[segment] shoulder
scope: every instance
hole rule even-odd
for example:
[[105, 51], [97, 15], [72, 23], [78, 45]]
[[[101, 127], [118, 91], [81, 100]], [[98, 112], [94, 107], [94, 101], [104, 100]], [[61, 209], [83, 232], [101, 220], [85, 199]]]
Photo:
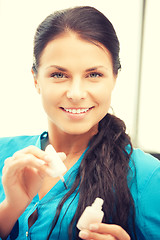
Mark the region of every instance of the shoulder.
[[6, 158], [11, 156], [17, 151], [30, 145], [35, 145], [35, 144], [39, 137], [39, 135], [36, 135], [32, 136], [22, 136], [8, 137], [0, 138], [0, 160], [5, 159], [3, 158], [7, 159]]
[[160, 234], [159, 230], [160, 222], [160, 210], [159, 206], [160, 200], [160, 161], [151, 155], [143, 152], [139, 149], [134, 149], [131, 158], [131, 169], [134, 173], [134, 180], [131, 186], [131, 192], [133, 196], [135, 202], [136, 212], [137, 217], [136, 218], [137, 224], [140, 228], [142, 233], [145, 237], [145, 239], [160, 239]]
[[133, 168], [135, 165], [136, 173], [136, 174], [141, 175], [141, 179], [143, 175], [145, 178], [149, 173], [149, 175], [153, 173], [155, 170], [156, 169], [160, 167], [160, 161], [156, 158], [154, 157], [150, 154], [146, 153], [139, 149], [133, 149], [133, 152], [131, 156], [130, 163], [131, 168]]
[[22, 143], [27, 144], [27, 142], [33, 142], [40, 136], [38, 135], [23, 135], [21, 136], [5, 137], [0, 138], [0, 146], [3, 145], [7, 144], [10, 143], [8, 144], [15, 143], [20, 143], [24, 142]]
[[138, 192], [139, 194], [143, 192], [145, 188], [145, 186], [147, 186], [151, 180], [153, 178], [156, 176], [160, 176], [160, 162], [158, 159], [147, 153], [146, 153], [139, 149], [133, 149], [133, 152], [131, 156], [130, 161], [131, 173], [133, 174], [136, 185], [138, 189]]

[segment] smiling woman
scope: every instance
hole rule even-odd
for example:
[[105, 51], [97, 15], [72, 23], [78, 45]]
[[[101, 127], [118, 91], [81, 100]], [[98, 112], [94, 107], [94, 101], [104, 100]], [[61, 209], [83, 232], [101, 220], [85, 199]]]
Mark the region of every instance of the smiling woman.
[[62, 130], [66, 133], [73, 134], [82, 134], [92, 130], [96, 132], [98, 128], [98, 123], [107, 113], [110, 106], [112, 90], [113, 90], [115, 84], [116, 76], [113, 72], [113, 67], [111, 53], [100, 44], [94, 44], [82, 39], [74, 32], [68, 30], [68, 32], [60, 35], [59, 37], [50, 41], [42, 52], [38, 69], [38, 74], [33, 73], [35, 81], [35, 85], [37, 90], [41, 95], [44, 108], [48, 117], [48, 124], [50, 129], [54, 128], [54, 131]]
[[[119, 69], [121, 68], [119, 57], [119, 42], [115, 31], [109, 20], [99, 11], [91, 7], [77, 7], [50, 14], [37, 28], [34, 41], [34, 62], [32, 68], [35, 86], [42, 99], [43, 106], [48, 119], [48, 132], [44, 132], [39, 136], [25, 136], [0, 139], [1, 174], [0, 191], [0, 238], [5, 239], [49, 239], [65, 240], [69, 239], [120, 240], [156, 240], [160, 238], [159, 228], [160, 224], [159, 204], [160, 200], [159, 186], [160, 182], [160, 162], [156, 159], [138, 149], [133, 149], [130, 138], [127, 134], [124, 122], [115, 116], [108, 113], [112, 95]], [[86, 206], [91, 205], [97, 197], [104, 199], [103, 210], [104, 214], [103, 223], [95, 223], [80, 231], [75, 227]], [[48, 143], [53, 146], [63, 161], [67, 170], [64, 176], [64, 186], [58, 177], [54, 177], [50, 173], [52, 169], [46, 150]]]

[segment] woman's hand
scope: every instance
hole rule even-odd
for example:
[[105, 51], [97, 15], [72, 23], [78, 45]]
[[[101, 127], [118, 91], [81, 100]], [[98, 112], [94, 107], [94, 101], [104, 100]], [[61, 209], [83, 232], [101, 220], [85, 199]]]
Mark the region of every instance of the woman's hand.
[[89, 230], [84, 230], [80, 231], [79, 236], [80, 238], [88, 240], [130, 240], [130, 237], [124, 229], [117, 225], [109, 224], [99, 223], [101, 224], [91, 224], [89, 228]]
[[[6, 197], [4, 201], [0, 205], [0, 238], [6, 238], [12, 229], [16, 221], [39, 191], [42, 185], [44, 179], [46, 175], [48, 175], [49, 163], [47, 159], [47, 155], [45, 152], [34, 146], [30, 146], [26, 148], [17, 152], [11, 157], [5, 160], [5, 164], [3, 170], [2, 181]], [[65, 158], [65, 153], [58, 153], [63, 161]]]
[[5, 160], [5, 164], [3, 169], [3, 173], [2, 180], [5, 193], [6, 197], [6, 201], [10, 206], [14, 206], [15, 210], [17, 206], [18, 210], [24, 210], [34, 197], [39, 191], [42, 185], [44, 178], [47, 174], [48, 164], [47, 159], [47, 155], [45, 152], [34, 146], [30, 146], [26, 148], [17, 152], [11, 157]]

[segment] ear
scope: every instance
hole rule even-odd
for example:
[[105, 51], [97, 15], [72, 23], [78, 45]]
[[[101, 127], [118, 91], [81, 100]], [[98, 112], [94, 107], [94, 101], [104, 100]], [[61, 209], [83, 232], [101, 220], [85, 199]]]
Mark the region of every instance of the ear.
[[34, 84], [36, 89], [39, 94], [40, 94], [40, 89], [39, 82], [37, 78], [37, 76], [33, 70], [32, 68], [31, 71], [33, 76], [34, 82]]
[[114, 74], [113, 77], [113, 90], [114, 90], [117, 80], [118, 74]]

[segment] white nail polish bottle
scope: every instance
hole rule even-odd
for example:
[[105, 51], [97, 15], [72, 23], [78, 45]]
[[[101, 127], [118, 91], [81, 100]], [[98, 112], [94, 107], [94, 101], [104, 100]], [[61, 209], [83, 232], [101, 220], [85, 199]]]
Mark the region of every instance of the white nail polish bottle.
[[103, 199], [99, 198], [96, 198], [94, 202], [91, 206], [86, 207], [86, 208], [79, 219], [78, 224], [77, 222], [77, 227], [79, 230], [88, 229], [89, 229], [89, 225], [93, 223], [101, 223], [104, 215], [104, 212], [100, 209], [102, 209], [103, 201], [104, 203]]
[[51, 144], [50, 144], [46, 147], [45, 152], [46, 152], [48, 156], [49, 164], [50, 169], [47, 169], [50, 176], [54, 177], [58, 177], [59, 176], [62, 180], [62, 181], [64, 180], [63, 175], [67, 170], [67, 169], [63, 162]]

